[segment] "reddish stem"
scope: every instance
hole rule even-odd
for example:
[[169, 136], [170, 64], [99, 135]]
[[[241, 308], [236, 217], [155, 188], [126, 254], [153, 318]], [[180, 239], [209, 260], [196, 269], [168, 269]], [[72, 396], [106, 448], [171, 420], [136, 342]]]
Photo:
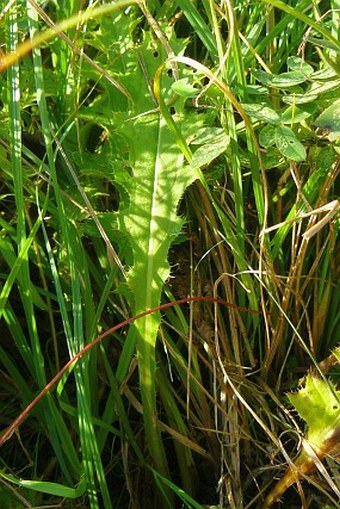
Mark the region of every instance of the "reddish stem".
[[89, 343], [69, 360], [41, 391], [26, 407], [12, 423], [2, 434], [0, 437], [0, 447], [10, 438], [15, 431], [23, 422], [31, 411], [37, 404], [52, 388], [61, 378], [72, 364], [77, 361], [97, 344], [114, 332], [151, 313], [164, 310], [173, 306], [191, 302], [211, 302], [227, 306], [235, 309], [257, 314], [261, 314], [261, 311], [245, 308], [228, 302], [222, 299], [204, 296], [198, 296], [196, 297], [189, 297], [166, 303], [140, 313], [123, 321], [107, 330]]

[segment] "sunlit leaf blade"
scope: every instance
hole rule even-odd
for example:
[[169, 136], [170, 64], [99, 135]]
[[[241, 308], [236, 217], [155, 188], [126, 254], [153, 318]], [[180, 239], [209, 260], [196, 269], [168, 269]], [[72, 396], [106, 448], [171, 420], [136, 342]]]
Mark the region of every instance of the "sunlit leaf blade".
[[127, 126], [124, 130], [133, 144], [135, 163], [133, 167], [134, 173], [134, 187], [131, 197], [131, 206], [120, 214], [121, 227], [129, 234], [134, 258], [134, 265], [129, 274], [128, 281], [134, 293], [136, 312], [158, 305], [162, 285], [169, 274], [169, 265], [167, 259], [167, 254], [171, 243], [179, 232], [183, 223], [182, 219], [177, 215], [177, 205], [186, 187], [192, 182], [195, 177], [194, 171], [187, 167], [183, 171], [183, 156], [177, 147], [173, 145], [173, 137], [158, 115], [149, 115], [138, 120], [131, 126]]
[[178, 95], [182, 97], [190, 98], [194, 98], [195, 97], [199, 94], [199, 90], [189, 83], [188, 79], [186, 77], [175, 82], [172, 86], [172, 90]]
[[273, 78], [273, 74], [260, 70], [256, 70], [252, 73], [256, 80], [266, 86], [270, 86], [272, 82]]
[[[267, 509], [282, 496], [289, 487], [296, 483], [301, 475], [307, 475], [315, 470], [315, 459], [321, 460], [327, 455], [333, 455], [338, 453], [339, 449], [340, 425], [340, 391], [337, 391], [331, 382], [323, 380], [312, 374], [308, 374], [303, 387], [298, 390], [298, 392], [288, 394], [288, 398], [306, 424], [308, 433], [307, 438], [304, 442], [304, 446], [294, 464], [289, 465], [285, 473], [267, 496], [261, 509]], [[333, 487], [338, 491], [336, 486]]]
[[325, 441], [330, 438], [340, 429], [340, 391], [337, 391], [330, 381], [327, 382], [310, 374], [306, 378], [305, 386], [296, 393], [287, 394], [290, 401], [308, 426], [308, 441], [319, 450], [321, 450]]
[[325, 40], [325, 39], [314, 37], [309, 36], [308, 40], [314, 44], [320, 47], [325, 49], [329, 49], [333, 51], [340, 52], [340, 50], [339, 46], [334, 44], [333, 42]]
[[[120, 214], [121, 229], [129, 235], [134, 260], [134, 264], [128, 275], [128, 283], [133, 293], [135, 314], [159, 305], [163, 285], [170, 273], [170, 269], [167, 256], [171, 243], [180, 231], [183, 221], [177, 214], [177, 206], [186, 188], [195, 179], [196, 173], [189, 167], [183, 168], [183, 155], [173, 141], [172, 134], [158, 114], [152, 114], [141, 118], [124, 128], [125, 135], [129, 138], [131, 146], [134, 185], [131, 194], [131, 206]], [[143, 405], [143, 413], [149, 449], [159, 472], [167, 476], [167, 463], [157, 423], [155, 380], [155, 346], [160, 320], [160, 313], [152, 313], [138, 320], [129, 332], [117, 374], [119, 380], [125, 375], [136, 343], [139, 367], [140, 387]]]
[[297, 105], [293, 104], [285, 109], [281, 116], [281, 122], [290, 126], [293, 124], [300, 124], [307, 119], [314, 113], [315, 109], [314, 105], [310, 105], [302, 107], [298, 107]]
[[[154, 109], [153, 99], [150, 95], [150, 85], [147, 81], [148, 76], [153, 76], [166, 55], [161, 45], [155, 46], [153, 40], [146, 37], [143, 44], [144, 52], [131, 52], [128, 57], [135, 71], [126, 78], [127, 87], [132, 95], [133, 101], [132, 119], [124, 123], [120, 130], [129, 147], [129, 165], [132, 173], [126, 173], [126, 178], [129, 182], [125, 186], [129, 193], [129, 207], [120, 210], [118, 214], [120, 230], [127, 234], [131, 247], [133, 262], [128, 274], [127, 282], [132, 294], [132, 306], [134, 315], [159, 305], [163, 286], [170, 273], [170, 268], [167, 257], [170, 245], [181, 230], [183, 219], [177, 215], [177, 206], [187, 186], [191, 184], [196, 177], [196, 172], [189, 167], [184, 168], [184, 156], [174, 141], [173, 136], [159, 112], [148, 112]], [[157, 470], [165, 477], [169, 477], [167, 461], [158, 423], [156, 399], [156, 354], [155, 349], [160, 320], [160, 313], [152, 313], [141, 318], [129, 330], [119, 362], [116, 374], [119, 382], [125, 377], [133, 355], [137, 352], [140, 391], [143, 408], [144, 427], [147, 447]], [[171, 89], [172, 81], [166, 74], [162, 82], [164, 94], [174, 93]], [[178, 116], [175, 121], [182, 126], [184, 116]]]
[[220, 137], [226, 136], [225, 129], [216, 127], [202, 127], [204, 128], [198, 129], [194, 132], [193, 137], [190, 141], [190, 144], [194, 146], [197, 145], [202, 145], [214, 142], [217, 138], [222, 138]]

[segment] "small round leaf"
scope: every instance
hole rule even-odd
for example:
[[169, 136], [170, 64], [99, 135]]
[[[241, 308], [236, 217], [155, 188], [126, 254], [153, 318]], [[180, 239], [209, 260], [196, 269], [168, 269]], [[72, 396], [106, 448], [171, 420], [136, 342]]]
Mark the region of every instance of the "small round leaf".
[[306, 158], [306, 152], [304, 147], [297, 138], [294, 132], [289, 128], [285, 126], [278, 126], [275, 130], [275, 143], [277, 147], [281, 154], [290, 159], [297, 162], [302, 161]]

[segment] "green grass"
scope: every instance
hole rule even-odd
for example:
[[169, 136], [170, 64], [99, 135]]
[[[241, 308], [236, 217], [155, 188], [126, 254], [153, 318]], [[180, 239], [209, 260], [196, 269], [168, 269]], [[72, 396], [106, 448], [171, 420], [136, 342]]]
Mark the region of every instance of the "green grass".
[[[1, 446], [0, 489], [4, 507], [179, 508], [216, 507], [238, 509], [273, 506], [280, 495], [288, 507], [335, 507], [338, 502], [336, 447], [326, 443], [336, 435], [340, 419], [335, 408], [337, 399], [338, 355], [328, 356], [338, 344], [340, 331], [339, 246], [339, 1], [236, 1], [231, 2], [168, 0], [104, 3], [89, 7], [87, 2], [29, 2], [4, 2], [0, 11], [0, 35], [5, 43], [0, 58], [0, 170], [1, 174], [0, 255], [0, 348], [1, 428], [12, 433]], [[324, 403], [330, 432], [328, 438], [318, 431], [308, 414], [287, 393], [296, 390], [311, 367], [326, 385]], [[303, 436], [322, 449], [315, 473], [308, 453], [302, 452], [297, 463], [302, 479], [294, 485], [293, 463], [299, 454]], [[14, 430], [10, 424], [69, 361], [68, 368]], [[221, 299], [233, 305], [195, 301], [143, 313], [162, 304], [193, 296]], [[91, 348], [91, 341], [126, 319], [125, 325]], [[87, 353], [70, 362], [84, 347]], [[329, 417], [327, 397], [335, 413]]]

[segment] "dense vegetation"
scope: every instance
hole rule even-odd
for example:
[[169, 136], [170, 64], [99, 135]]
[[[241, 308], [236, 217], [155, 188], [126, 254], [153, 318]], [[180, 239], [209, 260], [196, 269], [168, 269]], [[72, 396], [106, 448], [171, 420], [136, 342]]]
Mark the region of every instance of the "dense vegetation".
[[[288, 508], [335, 508], [340, 503], [339, 467], [340, 401], [337, 385], [340, 328], [339, 187], [340, 79], [339, 0], [233, 0], [163, 0], [111, 2], [8, 0], [1, 3], [0, 146], [1, 197], [0, 232], [0, 391], [0, 462], [0, 507], [145, 508], [270, 508], [280, 497]], [[43, 391], [41, 399], [25, 409]]]

